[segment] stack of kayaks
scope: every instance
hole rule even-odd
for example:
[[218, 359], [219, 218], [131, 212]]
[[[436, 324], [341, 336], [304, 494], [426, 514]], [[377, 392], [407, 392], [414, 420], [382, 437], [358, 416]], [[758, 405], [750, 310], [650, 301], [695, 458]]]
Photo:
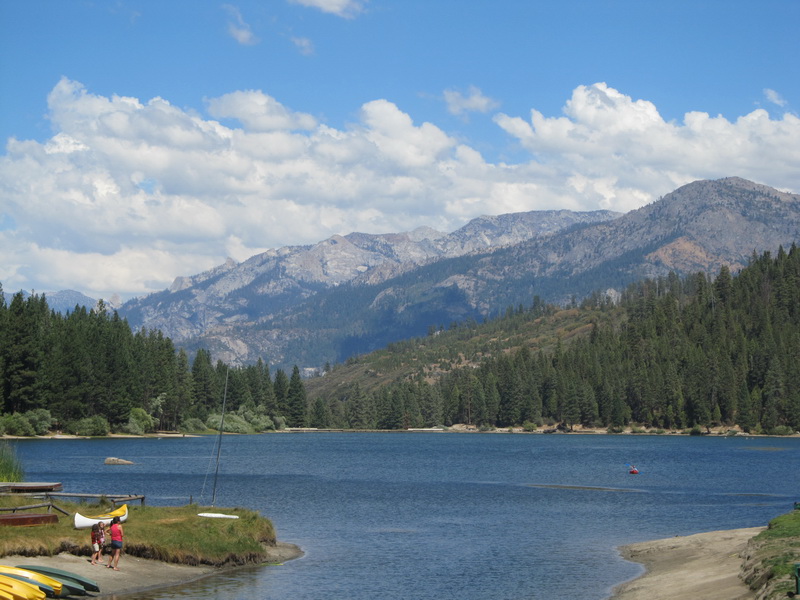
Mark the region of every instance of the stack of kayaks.
[[72, 572], [38, 565], [21, 565], [14, 567], [0, 565], [0, 600], [4, 600], [8, 597], [14, 600], [42, 600], [46, 597], [58, 598], [74, 595], [86, 595], [88, 591], [99, 592], [99, 585], [95, 581]]
[[28, 570], [4, 565], [0, 565], [0, 576], [9, 577], [27, 582], [37, 586], [48, 597], [58, 597], [62, 595], [62, 583], [43, 574]]
[[0, 591], [1, 597], [8, 598], [15, 600], [45, 600], [46, 594], [35, 583], [22, 581], [8, 576], [2, 575], [0, 578]]

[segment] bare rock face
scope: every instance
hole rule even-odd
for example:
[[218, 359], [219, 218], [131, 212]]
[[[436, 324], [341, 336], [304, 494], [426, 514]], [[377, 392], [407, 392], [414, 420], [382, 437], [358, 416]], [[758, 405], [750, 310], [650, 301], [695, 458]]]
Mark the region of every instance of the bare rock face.
[[131, 465], [135, 464], [134, 462], [127, 460], [114, 457], [109, 457], [105, 459], [104, 464], [109, 465]]
[[[411, 232], [383, 234], [352, 233], [345, 236], [335, 236], [311, 246], [292, 246], [269, 250], [238, 264], [230, 258], [226, 263], [198, 275], [176, 278], [169, 290], [126, 302], [118, 311], [136, 328], [158, 329], [178, 344], [201, 338], [216, 351], [215, 356], [232, 363], [253, 362], [260, 356], [268, 355], [272, 361], [284, 357], [284, 351], [270, 344], [255, 343], [249, 334], [242, 334], [242, 324], [269, 321], [322, 291], [349, 283], [360, 285], [376, 285], [426, 264], [507, 246], [550, 234], [576, 225], [606, 221], [620, 216], [610, 211], [579, 212], [559, 210], [478, 217], [450, 235], [427, 227], [420, 227]], [[285, 343], [292, 339], [293, 333], [288, 330], [281, 335]], [[245, 341], [248, 348], [243, 351], [233, 338]], [[254, 333], [252, 337], [265, 337]]]
[[231, 260], [208, 272], [176, 279], [171, 289], [125, 303], [118, 312], [135, 328], [159, 329], [180, 346], [208, 348], [214, 357], [233, 364], [247, 364], [262, 359], [272, 366], [314, 368], [386, 346], [390, 342], [425, 334], [426, 328], [493, 316], [511, 306], [529, 305], [536, 296], [546, 302], [565, 303], [603, 289], [608, 296], [618, 295], [628, 284], [646, 278], [693, 275], [699, 272], [715, 275], [723, 265], [733, 273], [747, 265], [753, 254], [789, 248], [800, 237], [800, 195], [783, 192], [737, 177], [691, 183], [644, 207], [621, 216], [610, 212], [539, 211], [477, 218], [449, 235], [423, 226], [411, 232], [374, 235], [363, 233], [335, 236], [313, 245], [277, 248], [238, 263]]

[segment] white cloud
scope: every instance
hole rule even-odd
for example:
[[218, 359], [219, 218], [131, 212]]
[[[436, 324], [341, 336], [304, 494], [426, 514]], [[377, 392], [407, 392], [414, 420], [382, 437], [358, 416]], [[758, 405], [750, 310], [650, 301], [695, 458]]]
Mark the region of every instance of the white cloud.
[[800, 119], [788, 114], [776, 121], [760, 109], [731, 122], [720, 116], [714, 117], [702, 112], [687, 112], [682, 123], [666, 122], [651, 102], [633, 99], [602, 83], [576, 88], [561, 117], [547, 117], [534, 109], [529, 120], [502, 114], [496, 115], [495, 121], [533, 155], [537, 162], [554, 170], [587, 202], [603, 207], [626, 211], [642, 205], [646, 200], [692, 180], [737, 175], [778, 187], [800, 190]]
[[310, 115], [302, 113], [295, 113], [287, 109], [273, 98], [260, 91], [250, 91], [233, 92], [208, 101], [209, 114], [216, 118], [234, 118], [240, 121], [248, 131], [263, 132], [279, 130], [313, 129], [316, 125], [316, 120]]
[[315, 50], [313, 42], [310, 39], [302, 37], [292, 37], [291, 40], [301, 54], [308, 56], [314, 54]]
[[288, 0], [292, 3], [312, 8], [316, 8], [324, 12], [346, 18], [350, 18], [354, 17], [363, 11], [364, 6], [369, 0]]
[[480, 89], [474, 86], [470, 86], [468, 94], [464, 95], [460, 92], [456, 90], [445, 90], [443, 96], [449, 113], [459, 116], [469, 112], [474, 112], [487, 113], [497, 108], [500, 104], [491, 98], [484, 96]]
[[778, 92], [774, 90], [769, 88], [764, 88], [764, 94], [767, 100], [772, 103], [778, 106], [782, 107], [786, 106], [787, 102]]
[[[223, 262], [228, 255], [240, 261], [268, 247], [317, 242], [335, 233], [408, 231], [422, 224], [449, 231], [478, 215], [551, 208], [630, 210], [695, 179], [738, 175], [783, 189], [800, 190], [800, 119], [790, 114], [774, 120], [762, 109], [732, 121], [698, 112], [687, 113], [681, 122], [665, 122], [652, 102], [633, 99], [602, 83], [576, 88], [560, 116], [547, 116], [533, 109], [529, 118], [498, 114], [494, 121], [531, 156], [518, 164], [488, 163], [479, 152], [431, 123], [418, 123], [386, 98], [364, 103], [353, 124], [339, 129], [320, 123], [313, 116], [290, 109], [260, 90], [238, 91], [207, 100], [208, 116], [187, 112], [160, 98], [105, 97], [90, 93], [79, 83], [63, 78], [48, 96], [48, 114], [54, 134], [43, 142], [10, 139], [0, 161], [0, 255], [0, 280], [7, 291], [23, 288], [44, 291], [71, 288], [108, 299], [115, 291], [126, 297], [166, 288], [175, 276], [195, 274]], [[236, 119], [237, 126], [228, 126], [219, 119]]]
[[254, 45], [258, 44], [260, 40], [253, 32], [249, 24], [245, 22], [239, 9], [235, 6], [229, 4], [225, 4], [221, 6], [228, 13], [229, 19], [227, 26], [228, 33], [241, 45]]

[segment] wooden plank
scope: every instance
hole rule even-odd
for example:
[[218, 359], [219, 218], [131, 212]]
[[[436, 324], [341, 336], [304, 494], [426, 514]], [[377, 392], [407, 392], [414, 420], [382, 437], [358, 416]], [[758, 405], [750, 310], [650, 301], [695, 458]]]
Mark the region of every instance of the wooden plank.
[[7, 515], [0, 515], [0, 526], [31, 526], [44, 524], [57, 523], [58, 519], [57, 515], [50, 513], [14, 513]]
[[0, 508], [0, 511], [7, 511], [16, 512], [21, 510], [25, 510], [37, 508], [47, 508], [49, 513], [51, 508], [57, 510], [63, 514], [69, 516], [69, 513], [52, 503], [48, 502], [49, 503], [42, 503], [31, 505], [20, 506], [10, 507], [4, 507]]

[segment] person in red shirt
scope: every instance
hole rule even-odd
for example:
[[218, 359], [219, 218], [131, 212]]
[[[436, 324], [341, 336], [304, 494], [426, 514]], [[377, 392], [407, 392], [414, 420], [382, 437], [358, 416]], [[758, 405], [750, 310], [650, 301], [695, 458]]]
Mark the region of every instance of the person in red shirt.
[[123, 529], [119, 517], [113, 517], [110, 528], [112, 555], [108, 563], [108, 567], [118, 571], [118, 565], [123, 544]]

